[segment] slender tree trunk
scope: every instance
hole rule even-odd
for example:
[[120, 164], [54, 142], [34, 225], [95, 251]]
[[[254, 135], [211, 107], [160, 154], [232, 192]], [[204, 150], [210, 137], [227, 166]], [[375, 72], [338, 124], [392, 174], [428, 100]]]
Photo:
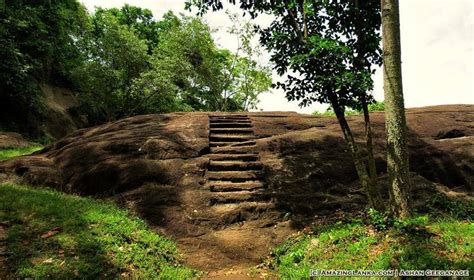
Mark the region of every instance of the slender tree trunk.
[[392, 212], [399, 217], [406, 217], [410, 215], [410, 211], [408, 202], [410, 189], [408, 153], [406, 142], [407, 129], [405, 115], [402, 82], [400, 32], [398, 0], [381, 0], [382, 18], [383, 48], [383, 66], [384, 82], [385, 114], [387, 137], [387, 165], [390, 184], [390, 204]]
[[383, 204], [379, 193], [374, 184], [374, 180], [371, 179], [368, 173], [364, 160], [356, 143], [346, 119], [342, 110], [335, 97], [331, 97], [331, 103], [339, 123], [344, 136], [344, 138], [350, 149], [358, 176], [361, 184], [367, 196], [369, 203], [370, 207], [379, 210], [383, 210]]
[[[368, 162], [369, 175], [372, 181], [373, 181], [373, 185], [376, 186], [377, 180], [377, 174], [375, 160], [374, 156], [373, 141], [371, 126], [370, 121], [370, 117], [367, 104], [365, 95], [363, 95], [362, 98], [362, 105], [364, 117], [365, 127], [365, 133], [367, 150]], [[378, 194], [378, 199], [382, 200], [381, 199], [380, 194]]]
[[[367, 163], [369, 180], [369, 184], [367, 190], [367, 195], [370, 195], [373, 202], [373, 207], [379, 210], [382, 210], [384, 205], [380, 194], [377, 188], [377, 176], [373, 150], [372, 129], [371, 131], [370, 119], [367, 102], [367, 92], [357, 92], [360, 101], [362, 105], [364, 117], [365, 135], [367, 154]], [[364, 19], [360, 14], [360, 4], [358, 0], [354, 0], [355, 18], [355, 28], [357, 33], [358, 41], [356, 46], [358, 55], [354, 63], [356, 70], [370, 70], [370, 65], [364, 64], [365, 46], [363, 45], [367, 44], [365, 35], [362, 31], [364, 23]]]
[[[364, 118], [365, 130], [366, 145], [367, 151], [367, 164], [369, 172], [369, 176], [371, 180], [371, 186], [376, 189], [377, 183], [377, 177], [376, 166], [374, 157], [373, 140], [369, 113], [367, 101], [367, 92], [360, 92], [360, 101], [362, 106]], [[360, 11], [361, 7], [360, 6], [359, 0], [354, 0], [355, 12], [355, 26], [357, 34], [358, 39], [357, 50], [358, 55], [355, 61], [356, 69], [363, 69], [370, 70], [370, 64], [365, 63], [363, 58], [365, 54], [364, 50], [367, 43], [365, 34], [362, 32], [364, 23], [364, 18], [361, 16]], [[382, 199], [380, 193], [376, 190], [372, 190], [375, 195], [374, 199], [376, 199], [383, 206]]]

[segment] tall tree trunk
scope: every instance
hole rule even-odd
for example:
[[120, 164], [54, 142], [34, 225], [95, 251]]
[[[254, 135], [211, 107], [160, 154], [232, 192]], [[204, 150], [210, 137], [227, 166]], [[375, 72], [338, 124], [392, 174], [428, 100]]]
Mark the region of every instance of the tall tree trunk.
[[339, 123], [344, 136], [344, 138], [350, 149], [351, 153], [358, 176], [361, 184], [367, 196], [369, 203], [370, 207], [379, 210], [383, 210], [383, 204], [379, 193], [376, 188], [375, 181], [369, 176], [364, 160], [363, 156], [362, 156], [345, 117], [344, 113], [339, 104], [336, 97], [332, 95], [331, 100], [331, 104], [333, 108]]
[[387, 138], [387, 165], [390, 184], [390, 204], [392, 212], [399, 217], [406, 217], [410, 215], [410, 211], [408, 202], [409, 198], [410, 184], [409, 171], [408, 152], [406, 142], [406, 136], [407, 132], [404, 105], [402, 82], [401, 57], [400, 36], [399, 11], [399, 5], [398, 0], [381, 0], [382, 17], [383, 53], [384, 92], [385, 102], [385, 114]]

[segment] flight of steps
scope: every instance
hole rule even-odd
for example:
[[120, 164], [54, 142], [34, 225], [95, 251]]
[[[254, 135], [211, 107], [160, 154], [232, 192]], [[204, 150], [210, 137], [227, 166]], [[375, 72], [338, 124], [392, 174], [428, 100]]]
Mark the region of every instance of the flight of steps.
[[251, 120], [247, 115], [240, 115], [228, 114], [226, 115], [214, 115], [209, 117], [210, 131], [209, 135], [210, 149], [208, 156], [210, 160], [206, 174], [207, 178], [207, 182], [206, 186], [210, 192], [210, 205], [216, 213], [224, 216], [229, 213], [234, 212], [234, 217], [231, 219], [242, 220], [255, 218], [261, 213], [272, 207], [268, 193], [265, 192], [265, 187], [263, 179], [262, 166], [258, 154], [255, 150], [256, 144]]

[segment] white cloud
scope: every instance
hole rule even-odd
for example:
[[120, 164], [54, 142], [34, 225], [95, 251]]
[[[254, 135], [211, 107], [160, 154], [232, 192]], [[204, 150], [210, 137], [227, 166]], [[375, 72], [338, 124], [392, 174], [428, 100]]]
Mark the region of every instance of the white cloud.
[[[415, 107], [441, 104], [474, 103], [474, 75], [473, 71], [474, 63], [474, 0], [400, 0], [400, 10], [402, 53], [402, 65], [405, 101], [407, 107]], [[151, 9], [156, 18], [160, 18], [166, 11], [171, 10], [177, 13], [192, 15], [184, 10], [184, 0], [112, 0], [108, 1], [90, 0], [81, 0], [91, 12], [96, 5], [107, 8], [114, 7], [120, 7], [126, 3], [133, 5]], [[296, 111], [304, 113], [310, 113], [317, 109], [321, 110], [325, 107], [318, 104], [305, 108], [299, 108], [296, 102], [288, 102], [281, 91], [274, 91], [261, 95], [259, 107], [266, 111]], [[224, 11], [206, 13], [205, 18], [212, 28], [221, 28], [214, 36], [220, 46], [233, 50], [236, 48], [236, 39], [224, 32], [231, 24]], [[383, 100], [383, 86], [381, 70], [374, 75], [375, 85], [374, 94], [378, 100]], [[234, 12], [238, 12], [238, 8], [228, 5], [229, 9]], [[268, 22], [268, 18], [258, 19], [259, 23]], [[269, 56], [263, 56], [262, 61], [268, 60]], [[278, 79], [278, 75], [274, 74], [274, 79]]]

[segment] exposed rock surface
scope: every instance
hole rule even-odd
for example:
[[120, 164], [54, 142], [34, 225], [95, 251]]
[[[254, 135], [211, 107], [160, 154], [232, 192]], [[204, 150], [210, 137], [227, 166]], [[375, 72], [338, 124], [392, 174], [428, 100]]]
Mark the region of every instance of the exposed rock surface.
[[0, 132], [0, 149], [15, 148], [22, 148], [30, 146], [35, 144], [23, 138], [20, 134], [12, 132]]
[[[150, 222], [155, 229], [176, 239], [184, 250], [189, 264], [204, 270], [216, 270], [228, 267], [238, 269], [257, 262], [268, 253], [269, 248], [280, 242], [296, 229], [307, 225], [315, 215], [324, 215], [340, 209], [345, 210], [359, 209], [365, 206], [365, 198], [357, 183], [357, 176], [336, 119], [328, 117], [317, 117], [292, 113], [275, 112], [271, 113], [225, 114], [238, 120], [224, 126], [215, 123], [229, 123], [213, 113], [180, 113], [138, 116], [92, 128], [79, 130], [62, 139], [35, 155], [22, 157], [0, 163], [0, 173], [19, 177], [31, 184], [51, 186], [68, 192], [108, 197], [131, 209]], [[474, 172], [474, 105], [452, 105], [421, 108], [408, 110], [410, 159], [412, 171], [422, 176], [414, 175], [414, 189], [418, 203], [436, 191], [436, 185], [426, 180], [446, 185], [453, 191], [473, 192]], [[378, 172], [383, 175], [385, 169], [383, 113], [372, 113]], [[364, 125], [361, 116], [349, 117], [349, 124], [362, 143]]]
[[74, 93], [67, 89], [54, 86], [47, 84], [41, 84], [40, 87], [44, 101], [45, 109], [48, 113], [45, 118], [42, 128], [45, 135], [52, 139], [58, 139], [63, 137], [81, 127], [83, 127], [87, 124], [87, 120], [78, 116], [74, 118], [71, 114], [70, 110], [78, 106], [79, 103], [77, 98]]

